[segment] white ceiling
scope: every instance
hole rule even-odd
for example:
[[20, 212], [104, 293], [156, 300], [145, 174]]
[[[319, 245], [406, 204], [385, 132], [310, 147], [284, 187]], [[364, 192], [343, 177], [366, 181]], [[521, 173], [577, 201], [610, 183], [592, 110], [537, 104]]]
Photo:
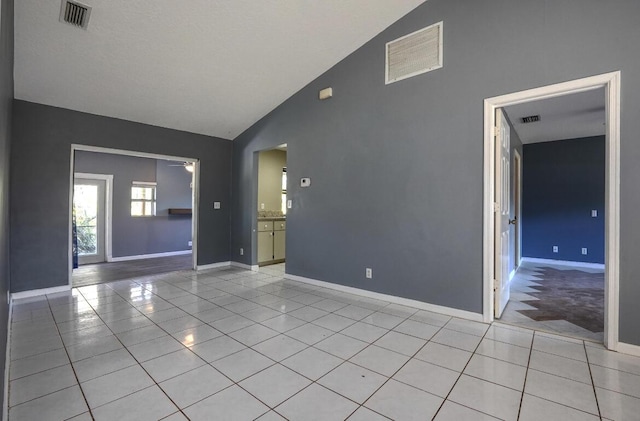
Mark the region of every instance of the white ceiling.
[[[86, 112], [231, 139], [249, 127], [297, 91], [417, 6], [426, 0], [193, 0], [186, 2], [174, 0], [80, 0], [93, 7], [88, 28], [84, 30], [59, 22], [60, 0], [20, 0], [15, 2], [15, 98]], [[380, 63], [382, 76], [384, 63]]]
[[[523, 144], [597, 136], [605, 134], [605, 95], [604, 88], [595, 90], [506, 107], [505, 110]], [[540, 121], [531, 123], [523, 124], [520, 118], [534, 115], [540, 115]]]

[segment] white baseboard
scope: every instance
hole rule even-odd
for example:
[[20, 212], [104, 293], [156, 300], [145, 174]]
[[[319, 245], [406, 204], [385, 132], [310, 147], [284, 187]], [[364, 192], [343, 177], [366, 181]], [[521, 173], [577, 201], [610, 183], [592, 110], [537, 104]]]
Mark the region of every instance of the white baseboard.
[[229, 261], [224, 261], [226, 262], [221, 262], [203, 265], [198, 265], [196, 269], [198, 271], [211, 269], [231, 266], [231, 262]]
[[[2, 414], [2, 420], [8, 420], [9, 391], [9, 381], [10, 355], [10, 348], [11, 332], [13, 305], [12, 300], [9, 300], [9, 308], [7, 330], [5, 362], [4, 379], [3, 407]], [[8, 297], [11, 294], [7, 293]]]
[[126, 261], [147, 259], [172, 256], [192, 254], [192, 250], [184, 250], [180, 251], [168, 252], [139, 255], [116, 257], [112, 257], [109, 262], [119, 262]]
[[588, 268], [597, 269], [605, 269], [605, 264], [595, 263], [579, 262], [559, 260], [527, 257], [522, 257], [521, 262], [525, 262], [542, 264], [546, 264], [567, 266], [571, 266]]
[[479, 313], [475, 313], [457, 309], [427, 303], [415, 300], [389, 295], [352, 287], [345, 286], [324, 281], [317, 280], [289, 274], [285, 274], [284, 278], [336, 290], [366, 297], [380, 300], [424, 310], [438, 313], [450, 316], [479, 322], [483, 322], [483, 315]]
[[617, 345], [617, 352], [634, 356], [639, 357], [640, 357], [640, 346], [619, 342]]
[[233, 261], [231, 264], [233, 266], [242, 268], [253, 271], [259, 271], [259, 265], [249, 265], [242, 263]]
[[69, 291], [71, 290], [71, 286], [67, 285], [62, 286], [54, 287], [38, 289], [19, 292], [11, 294], [11, 301], [19, 300], [28, 298], [41, 296], [45, 295]]

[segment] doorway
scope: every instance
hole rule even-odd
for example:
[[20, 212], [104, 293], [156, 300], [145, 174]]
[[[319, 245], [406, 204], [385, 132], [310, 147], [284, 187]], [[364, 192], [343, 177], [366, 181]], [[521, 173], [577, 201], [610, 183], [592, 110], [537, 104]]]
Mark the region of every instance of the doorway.
[[620, 71], [486, 99], [485, 104], [484, 147], [485, 154], [484, 165], [484, 239], [483, 243], [484, 267], [483, 281], [484, 287], [484, 320], [491, 323], [504, 305], [500, 300], [504, 295], [501, 290], [509, 283], [510, 279], [503, 277], [501, 268], [505, 258], [513, 259], [499, 252], [497, 241], [498, 233], [504, 232], [504, 217], [500, 222], [495, 215], [503, 210], [510, 198], [504, 191], [505, 184], [500, 171], [501, 166], [500, 155], [496, 153], [497, 142], [494, 135], [497, 125], [496, 110], [514, 105], [600, 89], [604, 88], [605, 96], [605, 222], [604, 319], [604, 342], [606, 347], [613, 350], [618, 349], [618, 307], [619, 235], [619, 152], [620, 134], [619, 127]]
[[[193, 158], [169, 156], [73, 144], [71, 150], [69, 214], [69, 286], [83, 285], [119, 280], [113, 276], [124, 276], [128, 273], [141, 274], [165, 273], [174, 270], [197, 269], [199, 182], [199, 161]], [[74, 271], [74, 245], [73, 209], [83, 217], [80, 230], [76, 226], [76, 233], [84, 236], [78, 243], [78, 263], [86, 265]], [[85, 174], [81, 168], [90, 168], [103, 174]], [[102, 185], [92, 179], [103, 179], [105, 194], [100, 193]], [[114, 237], [116, 216], [119, 224], [118, 235]], [[80, 168], [77, 159], [80, 155], [83, 159]], [[92, 204], [93, 197], [99, 198]]]
[[76, 237], [77, 265], [106, 262], [111, 254], [111, 222], [110, 218], [111, 210], [111, 196], [113, 179], [112, 175], [80, 173], [75, 173], [73, 189], [73, 213]]
[[256, 153], [257, 165], [257, 188], [256, 192], [257, 216], [256, 222], [257, 228], [255, 237], [257, 264], [261, 271], [275, 276], [283, 276], [285, 272], [286, 251], [287, 213], [288, 208], [287, 189], [288, 182], [287, 175], [287, 144], [282, 144], [275, 148], [262, 151]]

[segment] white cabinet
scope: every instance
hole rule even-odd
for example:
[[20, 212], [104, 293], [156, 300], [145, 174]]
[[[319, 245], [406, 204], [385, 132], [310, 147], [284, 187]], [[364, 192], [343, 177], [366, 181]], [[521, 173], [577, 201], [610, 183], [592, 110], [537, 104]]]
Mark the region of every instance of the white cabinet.
[[258, 264], [263, 265], [282, 262], [285, 260], [285, 243], [286, 221], [280, 220], [259, 220], [257, 224], [258, 230], [257, 238], [258, 244]]

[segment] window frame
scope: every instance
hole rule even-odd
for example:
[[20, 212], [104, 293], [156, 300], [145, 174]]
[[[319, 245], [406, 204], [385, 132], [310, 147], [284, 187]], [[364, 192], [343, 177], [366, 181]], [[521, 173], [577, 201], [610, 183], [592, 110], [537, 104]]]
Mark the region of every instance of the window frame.
[[[131, 208], [130, 211], [130, 216], [134, 218], [141, 218], [152, 217], [156, 216], [157, 208], [157, 182], [151, 182], [133, 181], [131, 186], [130, 197]], [[138, 198], [134, 198], [134, 188], [141, 188], [145, 189], [150, 188], [152, 189], [152, 199]], [[138, 215], [133, 213], [133, 203], [142, 203], [142, 214]], [[146, 211], [147, 207], [146, 204], [151, 204], [151, 213], [147, 215]]]

